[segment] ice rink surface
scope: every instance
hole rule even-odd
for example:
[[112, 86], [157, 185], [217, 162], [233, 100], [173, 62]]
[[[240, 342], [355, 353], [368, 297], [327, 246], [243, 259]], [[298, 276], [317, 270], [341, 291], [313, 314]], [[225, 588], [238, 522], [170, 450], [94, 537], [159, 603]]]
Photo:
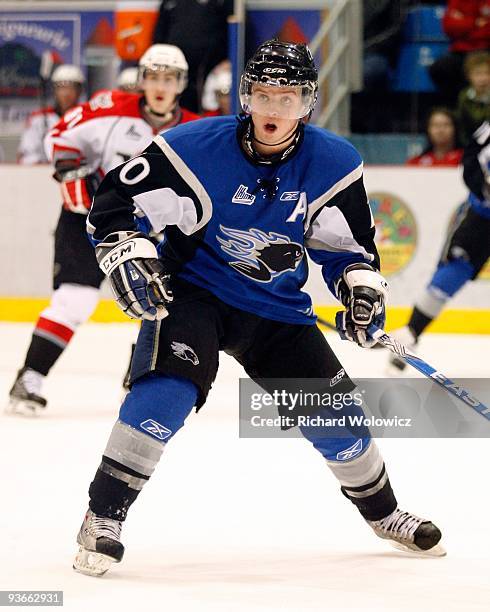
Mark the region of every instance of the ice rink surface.
[[[365, 611], [490, 610], [490, 538], [488, 469], [490, 454], [488, 440], [379, 440], [400, 507], [433, 520], [441, 528], [448, 557], [435, 559], [404, 555], [374, 536], [355, 509], [343, 496], [320, 455], [305, 440], [245, 439], [238, 438], [238, 381], [242, 369], [223, 354], [219, 376], [201, 413], [190, 416], [185, 427], [167, 447], [157, 471], [132, 508], [122, 533], [127, 556], [104, 577], [97, 579], [76, 574], [70, 567], [76, 549], [75, 538], [88, 502], [87, 490], [117, 415], [121, 393], [120, 382], [137, 328], [133, 325], [87, 325], [82, 328], [50, 375], [44, 389], [50, 405], [41, 419], [26, 419], [0, 416], [1, 511], [0, 516], [0, 589], [63, 590], [65, 611], [161, 610], [167, 612]], [[428, 335], [422, 341], [419, 353], [451, 377], [489, 377], [490, 336]], [[17, 369], [22, 363], [33, 326], [25, 324], [0, 324], [0, 396], [3, 404]], [[352, 377], [382, 376], [386, 356], [383, 351], [366, 351], [327, 336]]]

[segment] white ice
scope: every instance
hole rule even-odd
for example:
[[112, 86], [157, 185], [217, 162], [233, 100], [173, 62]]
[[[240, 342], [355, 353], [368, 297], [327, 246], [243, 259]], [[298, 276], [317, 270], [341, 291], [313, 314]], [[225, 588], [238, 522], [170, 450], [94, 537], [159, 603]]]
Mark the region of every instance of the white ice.
[[[76, 574], [70, 567], [76, 550], [75, 537], [87, 505], [87, 491], [119, 408], [120, 383], [135, 325], [87, 325], [82, 328], [52, 372], [44, 388], [50, 404], [44, 416], [34, 420], [0, 416], [0, 590], [24, 589], [63, 590], [66, 611], [161, 610], [167, 612], [239, 612], [333, 610], [418, 610], [490, 610], [490, 538], [488, 468], [490, 456], [488, 440], [379, 440], [400, 506], [434, 521], [441, 527], [448, 556], [442, 559], [417, 558], [392, 550], [388, 543], [378, 540], [342, 494], [320, 455], [303, 439], [239, 439], [237, 379], [242, 370], [229, 358], [222, 356], [219, 376], [201, 413], [191, 415], [185, 427], [167, 447], [158, 470], [132, 508], [122, 534], [127, 556], [104, 577], [97, 579]], [[489, 377], [490, 336], [426, 335], [420, 352], [449, 376]], [[23, 360], [32, 327], [26, 324], [0, 324], [0, 401], [4, 403], [16, 371]], [[367, 352], [328, 336], [351, 376], [381, 376], [386, 355], [381, 351]]]

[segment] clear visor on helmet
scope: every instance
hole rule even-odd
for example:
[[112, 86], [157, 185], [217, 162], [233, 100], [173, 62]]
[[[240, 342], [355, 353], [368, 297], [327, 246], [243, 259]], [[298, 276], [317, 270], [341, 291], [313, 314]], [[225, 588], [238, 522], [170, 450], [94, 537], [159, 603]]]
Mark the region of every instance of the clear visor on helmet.
[[140, 86], [145, 85], [145, 88], [149, 87], [160, 88], [180, 94], [183, 92], [187, 85], [187, 72], [173, 67], [157, 64], [151, 64], [153, 65], [141, 67], [140, 70], [139, 80]]
[[315, 102], [315, 92], [312, 84], [308, 83], [298, 86], [292, 86], [286, 85], [279, 80], [270, 79], [266, 84], [252, 80], [243, 74], [240, 85], [240, 100], [243, 111], [250, 114], [254, 113], [272, 118], [295, 119], [300, 119], [306, 116], [313, 110]]
[[52, 84], [55, 89], [59, 88], [63, 88], [68, 86], [71, 87], [76, 87], [81, 88], [82, 86], [80, 82], [72, 80], [61, 80], [59, 81], [53, 82]]

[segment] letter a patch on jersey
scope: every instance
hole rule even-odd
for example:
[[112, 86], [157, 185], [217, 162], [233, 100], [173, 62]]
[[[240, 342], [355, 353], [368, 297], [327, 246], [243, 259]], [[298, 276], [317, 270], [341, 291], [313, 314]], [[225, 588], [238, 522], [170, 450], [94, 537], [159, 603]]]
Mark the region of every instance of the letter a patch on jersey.
[[241, 184], [238, 188], [233, 197], [232, 200], [233, 203], [249, 205], [253, 204], [256, 198], [256, 196], [248, 192], [248, 187]]

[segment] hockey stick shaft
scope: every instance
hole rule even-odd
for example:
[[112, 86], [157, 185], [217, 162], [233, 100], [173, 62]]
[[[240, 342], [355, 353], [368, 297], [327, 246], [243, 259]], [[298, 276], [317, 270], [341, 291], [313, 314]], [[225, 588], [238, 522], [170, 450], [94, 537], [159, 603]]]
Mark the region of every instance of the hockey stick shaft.
[[338, 331], [336, 326], [335, 325], [335, 324], [329, 322], [322, 318], [318, 316], [317, 317], [317, 322], [321, 325], [333, 331]]
[[449, 378], [435, 368], [419, 357], [410, 352], [403, 344], [372, 323], [367, 330], [369, 335], [414, 368], [441, 386], [447, 391], [459, 399], [486, 419], [490, 421], [490, 409], [468, 391], [455, 383]]

